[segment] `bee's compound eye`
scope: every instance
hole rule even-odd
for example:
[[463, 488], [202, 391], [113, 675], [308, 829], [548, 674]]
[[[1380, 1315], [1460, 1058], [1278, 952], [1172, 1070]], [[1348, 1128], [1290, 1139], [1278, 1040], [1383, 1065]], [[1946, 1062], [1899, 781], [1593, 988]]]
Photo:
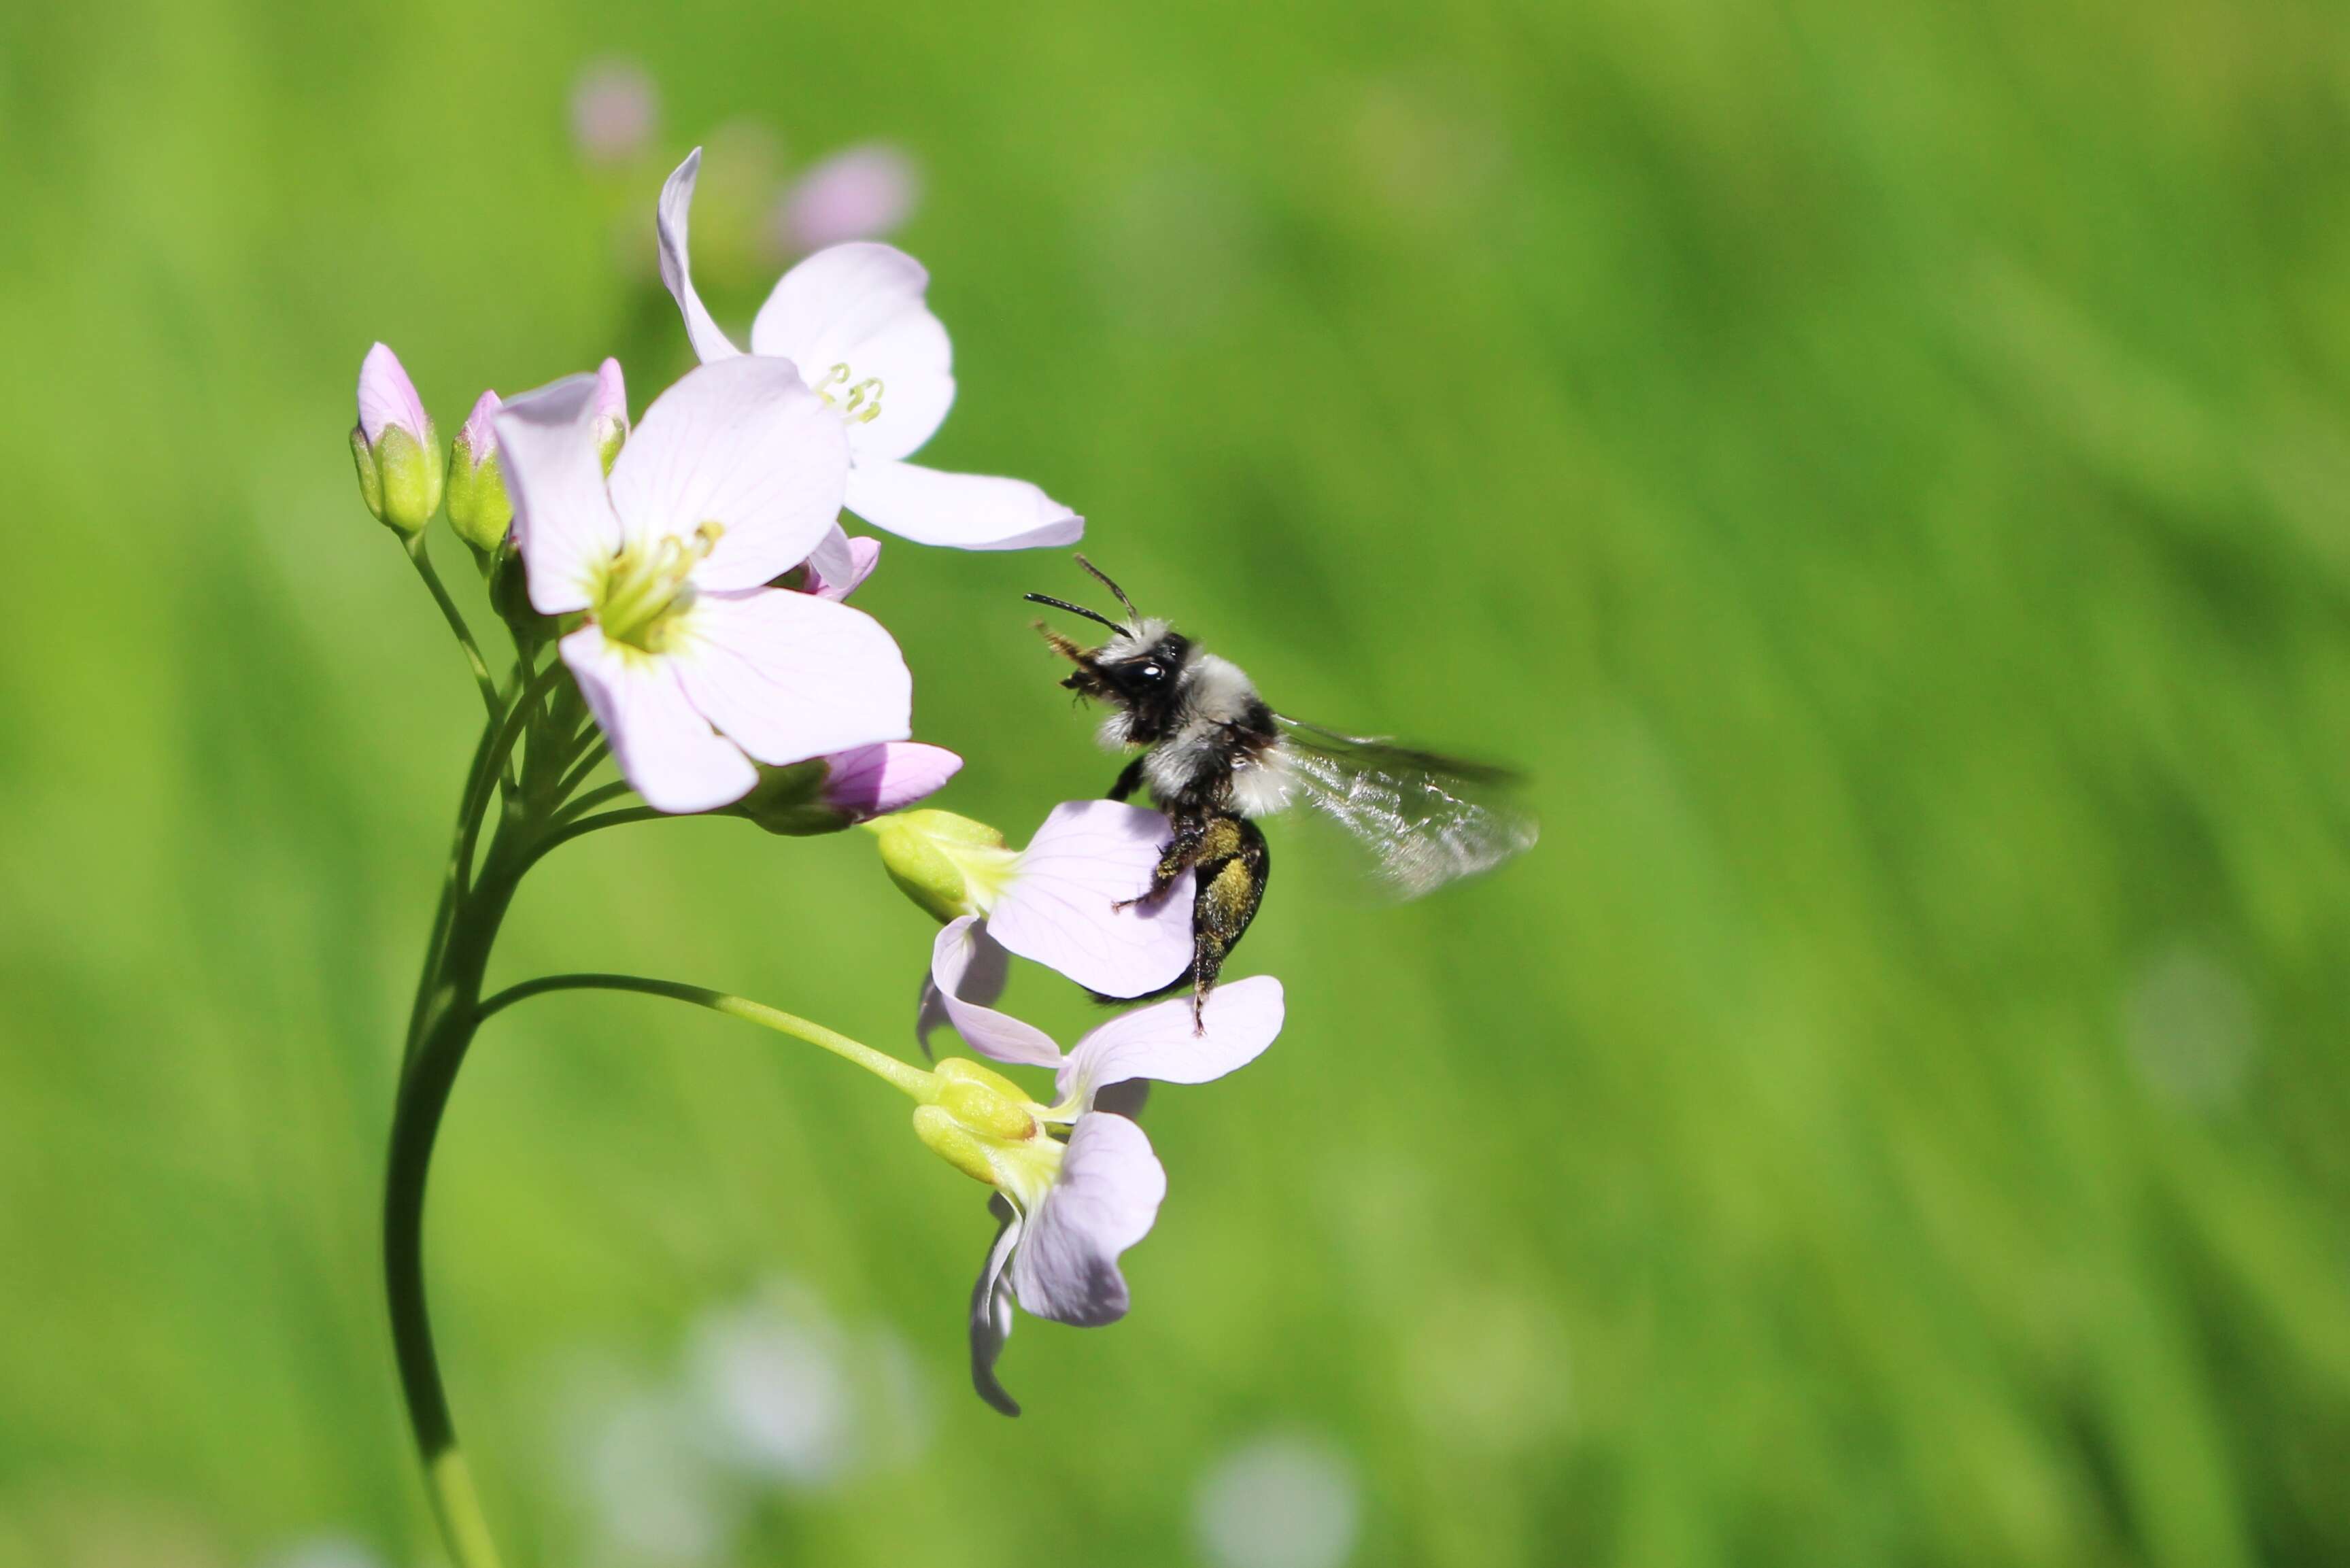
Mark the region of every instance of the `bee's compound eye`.
[[1161, 666], [1156, 663], [1148, 663], [1142, 666], [1139, 673], [1143, 680], [1156, 681], [1163, 679], [1165, 672]]

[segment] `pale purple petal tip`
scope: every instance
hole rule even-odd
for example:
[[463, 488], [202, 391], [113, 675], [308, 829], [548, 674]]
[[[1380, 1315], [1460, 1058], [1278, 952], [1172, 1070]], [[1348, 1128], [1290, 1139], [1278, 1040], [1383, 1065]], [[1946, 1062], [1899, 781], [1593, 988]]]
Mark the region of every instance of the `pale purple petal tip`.
[[598, 368], [595, 406], [595, 416], [600, 427], [608, 424], [624, 436], [629, 431], [629, 406], [622, 368], [616, 358], [607, 357]]
[[1280, 981], [1272, 976], [1256, 976], [1224, 984], [1213, 992], [1195, 1024], [1191, 999], [1186, 994], [1122, 1014], [1091, 1030], [1069, 1054], [1057, 1073], [1056, 1093], [1092, 1104], [1102, 1091], [1125, 1082], [1145, 1079], [1178, 1084], [1199, 1084], [1217, 1079], [1251, 1063], [1277, 1038], [1284, 1020], [1284, 994]]
[[895, 231], [910, 217], [920, 195], [920, 180], [912, 161], [903, 151], [883, 142], [853, 147], [823, 161], [805, 173], [786, 196], [779, 215], [778, 238], [790, 251], [813, 252], [842, 242], [881, 238]]
[[476, 465], [491, 454], [494, 438], [494, 417], [504, 404], [495, 390], [484, 390], [472, 409], [458, 435], [458, 445]]
[[[987, 1008], [998, 1000], [1008, 983], [1010, 955], [1000, 944], [989, 940], [972, 940], [957, 988], [957, 1002]], [[931, 1037], [938, 1029], [953, 1027], [947, 1002], [937, 983], [934, 965], [924, 971], [916, 1022], [916, 1038], [926, 1057], [936, 1056]]]
[[844, 537], [847, 567], [837, 581], [817, 567], [817, 557], [811, 556], [805, 591], [832, 600], [843, 600], [868, 578], [877, 567], [882, 546], [879, 540], [868, 537]]
[[571, 99], [571, 128], [576, 148], [588, 162], [606, 165], [626, 162], [640, 155], [651, 142], [658, 114], [658, 95], [651, 80], [641, 66], [629, 59], [609, 59], [592, 63], [577, 78]]
[[1018, 1417], [1021, 1407], [996, 1377], [995, 1367], [1014, 1324], [1013, 1297], [1003, 1282], [1004, 1271], [1021, 1237], [1023, 1220], [1019, 1213], [1000, 1193], [991, 1197], [990, 1209], [999, 1220], [999, 1229], [976, 1282], [970, 1308], [971, 1369], [975, 1390], [988, 1405], [1007, 1416]]
[[1051, 967], [1090, 991], [1112, 997], [1141, 996], [1173, 982], [1191, 962], [1194, 875], [1186, 873], [1162, 896], [1146, 904], [1116, 907], [1146, 893], [1170, 832], [1164, 815], [1145, 808], [1097, 799], [1057, 805], [1020, 857], [1015, 875], [991, 913], [989, 929], [999, 942], [1019, 955]]
[[364, 358], [357, 386], [358, 423], [368, 446], [376, 447], [387, 429], [397, 424], [421, 443], [424, 441], [430, 421], [421, 398], [396, 354], [386, 344], [376, 342]]
[[1038, 1028], [974, 1002], [964, 994], [966, 975], [993, 962], [982, 956], [993, 940], [973, 917], [964, 916], [948, 924], [934, 941], [931, 978], [940, 1003], [951, 1023], [972, 1050], [999, 1062], [1055, 1067], [1062, 1061], [1059, 1047]]
[[1079, 1326], [1101, 1326], [1124, 1315], [1129, 1304], [1128, 1286], [1117, 1265], [1119, 1255], [1149, 1233], [1166, 1191], [1166, 1175], [1138, 1124], [1108, 1112], [1082, 1115], [1073, 1127], [1059, 1177], [1028, 1216], [1008, 1272], [1018, 1303], [1032, 1314]]
[[912, 742], [891, 742], [851, 749], [827, 756], [827, 774], [823, 794], [826, 803], [859, 822], [904, 808], [939, 789], [962, 767], [962, 758], [945, 748]]

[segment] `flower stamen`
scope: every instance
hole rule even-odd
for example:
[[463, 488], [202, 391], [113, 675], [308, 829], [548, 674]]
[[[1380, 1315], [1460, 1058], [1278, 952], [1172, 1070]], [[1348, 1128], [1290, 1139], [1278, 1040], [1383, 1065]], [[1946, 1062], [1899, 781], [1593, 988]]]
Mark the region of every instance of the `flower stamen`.
[[[884, 383], [881, 379], [869, 377], [851, 383], [852, 372], [848, 365], [844, 362], [835, 364], [822, 379], [813, 385], [816, 394], [827, 406], [835, 408], [844, 418], [856, 422], [869, 423], [880, 414]], [[846, 396], [836, 397], [835, 389], [842, 389]]]
[[691, 573], [710, 555], [725, 530], [715, 520], [700, 523], [689, 541], [671, 535], [623, 544], [607, 566], [594, 596], [594, 617], [608, 640], [650, 654], [666, 649], [678, 622], [695, 597]]

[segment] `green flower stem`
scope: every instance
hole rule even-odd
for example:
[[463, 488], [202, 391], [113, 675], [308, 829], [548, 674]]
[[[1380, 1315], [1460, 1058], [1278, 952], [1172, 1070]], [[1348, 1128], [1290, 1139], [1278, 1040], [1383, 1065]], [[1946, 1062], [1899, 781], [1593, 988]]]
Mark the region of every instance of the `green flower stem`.
[[567, 822], [538, 839], [526, 853], [523, 867], [525, 870], [565, 843], [604, 828], [636, 822], [660, 819], [669, 815], [649, 806], [638, 806], [607, 812]]
[[425, 531], [421, 530], [407, 539], [406, 552], [435, 601], [466, 656], [486, 708], [494, 721], [503, 710], [496, 684], [464, 618], [446, 590], [429, 557]]
[[515, 985], [482, 1002], [475, 1011], [479, 1022], [532, 996], [567, 990], [605, 990], [649, 994], [692, 1003], [805, 1041], [865, 1068], [916, 1099], [927, 1099], [934, 1077], [931, 1074], [806, 1019], [733, 994], [673, 981], [613, 973], [572, 973], [543, 977]]

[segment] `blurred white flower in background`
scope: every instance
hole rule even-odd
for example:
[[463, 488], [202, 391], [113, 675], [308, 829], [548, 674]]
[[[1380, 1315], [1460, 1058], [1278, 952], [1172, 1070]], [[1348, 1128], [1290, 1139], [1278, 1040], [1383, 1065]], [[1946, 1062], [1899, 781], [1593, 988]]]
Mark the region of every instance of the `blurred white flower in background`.
[[2198, 1109], [2213, 1109], [2232, 1102], [2239, 1094], [2257, 1047], [2260, 1030], [2256, 1004], [2231, 967], [2206, 948], [2189, 940], [2177, 939], [2143, 958], [2128, 981], [2123, 1007], [2124, 1040], [2133, 1065], [2152, 1088], [2169, 1099]]
[[589, 1403], [589, 1411], [578, 1426], [571, 1472], [572, 1488], [588, 1539], [591, 1561], [619, 1563], [697, 1564], [714, 1561], [726, 1549], [741, 1520], [742, 1502], [697, 1440], [697, 1427], [690, 1402], [669, 1390], [639, 1386]]
[[1201, 1478], [1195, 1491], [1194, 1525], [1202, 1556], [1220, 1568], [1336, 1568], [1351, 1555], [1359, 1527], [1359, 1489], [1351, 1463], [1327, 1444], [1295, 1437], [1267, 1437], [1252, 1441], [1218, 1460]]
[[646, 153], [658, 129], [659, 99], [656, 88], [643, 67], [628, 58], [609, 57], [589, 63], [575, 80], [570, 104], [571, 132], [576, 149], [586, 162], [611, 166], [629, 161]]
[[261, 1568], [383, 1568], [382, 1559], [353, 1538], [329, 1535], [298, 1541], [262, 1560]]
[[884, 142], [859, 144], [828, 156], [807, 170], [782, 196], [775, 215], [775, 242], [785, 254], [808, 254], [847, 241], [884, 239], [909, 220], [920, 198], [920, 178], [912, 160], [903, 150]]
[[686, 1374], [696, 1414], [719, 1454], [733, 1468], [793, 1486], [813, 1489], [836, 1480], [853, 1464], [858, 1434], [847, 1344], [840, 1329], [805, 1290], [778, 1286], [753, 1303], [728, 1306], [704, 1314], [690, 1334]]

